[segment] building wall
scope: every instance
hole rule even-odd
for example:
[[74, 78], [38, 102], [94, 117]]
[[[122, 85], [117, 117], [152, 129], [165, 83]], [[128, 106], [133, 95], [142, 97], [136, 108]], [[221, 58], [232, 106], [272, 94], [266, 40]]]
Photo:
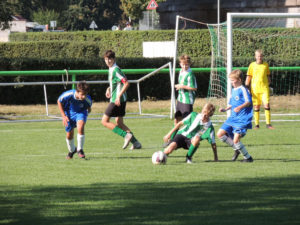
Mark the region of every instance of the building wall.
[[[157, 11], [160, 15], [160, 23], [162, 29], [174, 29], [175, 25], [176, 15], [178, 15], [206, 23], [217, 23], [217, 0], [167, 0], [166, 2], [160, 3]], [[220, 22], [226, 21], [226, 16], [227, 12], [276, 12], [283, 13], [287, 12], [296, 13], [300, 13], [300, 0], [220, 0]]]

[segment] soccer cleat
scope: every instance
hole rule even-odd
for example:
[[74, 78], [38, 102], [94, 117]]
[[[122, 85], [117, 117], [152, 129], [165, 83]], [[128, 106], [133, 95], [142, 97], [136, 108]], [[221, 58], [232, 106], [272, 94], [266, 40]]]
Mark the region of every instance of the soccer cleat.
[[254, 129], [259, 129], [259, 125], [255, 125]]
[[251, 156], [247, 159], [244, 159], [240, 162], [247, 162], [245, 163], [249, 162], [253, 162], [253, 158]]
[[271, 124], [267, 124], [266, 127], [268, 129], [275, 129]]
[[240, 153], [240, 151], [239, 150], [235, 150], [234, 153], [233, 158], [232, 156], [232, 161], [236, 161], [236, 160], [238, 157]]
[[131, 139], [132, 139], [133, 135], [131, 133], [127, 133], [125, 137], [124, 138], [124, 144], [122, 148], [125, 149], [126, 149], [129, 144]]
[[72, 159], [74, 154], [76, 153], [76, 149], [74, 152], [69, 152], [67, 156], [66, 155], [66, 159]]
[[192, 158], [188, 157], [186, 157], [186, 163], [188, 164], [192, 164]]
[[85, 158], [85, 155], [83, 149], [82, 149], [78, 151], [77, 152], [79, 157], [81, 158]]
[[137, 141], [129, 148], [132, 150], [137, 149], [141, 149], [142, 147], [141, 143]]

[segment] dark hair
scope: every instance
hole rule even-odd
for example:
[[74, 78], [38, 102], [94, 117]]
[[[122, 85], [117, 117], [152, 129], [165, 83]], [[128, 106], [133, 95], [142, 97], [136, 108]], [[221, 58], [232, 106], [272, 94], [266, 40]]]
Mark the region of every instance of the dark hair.
[[175, 116], [174, 114], [175, 119], [182, 119], [182, 113], [179, 111], [175, 112]]
[[77, 86], [76, 91], [86, 93], [90, 92], [89, 91], [89, 85], [84, 81], [82, 81], [78, 83]]
[[111, 50], [107, 50], [104, 55], [104, 58], [106, 58], [106, 57], [110, 59], [115, 59], [115, 52], [114, 52]]

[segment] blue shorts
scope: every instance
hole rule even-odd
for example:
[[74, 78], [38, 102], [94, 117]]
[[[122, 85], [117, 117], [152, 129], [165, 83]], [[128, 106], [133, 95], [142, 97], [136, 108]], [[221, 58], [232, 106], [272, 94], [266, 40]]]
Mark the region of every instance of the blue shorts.
[[239, 128], [231, 126], [225, 123], [221, 126], [221, 128], [219, 129], [225, 130], [229, 136], [233, 139], [234, 135], [234, 133], [237, 133], [241, 135], [241, 137], [244, 137], [246, 135], [247, 131], [247, 129], [245, 128]]
[[70, 116], [68, 116], [69, 119], [68, 126], [65, 128], [66, 132], [70, 132], [73, 128], [77, 127], [77, 121], [83, 120], [84, 122], [85, 123], [86, 123], [87, 117], [87, 115], [83, 113], [77, 113], [73, 114], [70, 118]]

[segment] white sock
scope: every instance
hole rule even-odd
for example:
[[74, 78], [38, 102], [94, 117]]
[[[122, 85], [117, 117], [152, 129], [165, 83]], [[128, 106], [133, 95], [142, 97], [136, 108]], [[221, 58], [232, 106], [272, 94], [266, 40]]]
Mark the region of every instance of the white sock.
[[234, 144], [232, 138], [226, 135], [223, 135], [220, 139], [221, 141], [227, 143], [229, 146], [234, 147]]
[[250, 155], [243, 144], [240, 142], [239, 142], [235, 144], [234, 147], [235, 149], [240, 151], [243, 155], [245, 159], [249, 159], [251, 157]]
[[67, 147], [69, 151], [70, 152], [74, 152], [75, 150], [74, 139], [70, 140], [66, 138]]
[[77, 134], [77, 144], [78, 142], [77, 149], [78, 151], [82, 149], [83, 149], [83, 147], [85, 139], [85, 135], [83, 135]]

